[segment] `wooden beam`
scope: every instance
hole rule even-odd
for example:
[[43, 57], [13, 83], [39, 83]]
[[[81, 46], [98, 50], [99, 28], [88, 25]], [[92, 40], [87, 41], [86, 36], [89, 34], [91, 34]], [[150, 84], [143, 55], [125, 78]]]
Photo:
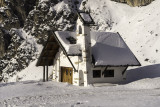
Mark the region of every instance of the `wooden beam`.
[[56, 49], [52, 50], [45, 50], [44, 54], [46, 52], [55, 52], [56, 50], [59, 51]]
[[47, 44], [49, 43], [53, 44], [51, 43], [58, 43], [55, 41], [48, 41]]
[[106, 67], [102, 73], [103, 76], [104, 74], [104, 73], [108, 68], [108, 66], [106, 66]]
[[58, 51], [58, 49], [47, 49], [44, 51]]
[[48, 64], [46, 67], [46, 81], [48, 81]]
[[54, 36], [50, 36], [48, 40], [49, 41], [55, 41], [55, 40]]
[[52, 55], [56, 54], [56, 51], [48, 51], [50, 52], [45, 51], [45, 53], [44, 51], [41, 57], [45, 56], [48, 57], [50, 57], [47, 55], [52, 54]]
[[53, 43], [53, 45], [49, 45], [47, 44], [45, 48], [45, 50], [48, 49], [58, 49], [60, 47], [58, 45], [54, 45]]
[[43, 82], [45, 82], [45, 66], [43, 66]]
[[48, 58], [48, 59], [52, 59], [53, 57], [41, 57], [41, 60], [46, 60]]
[[128, 66], [123, 70], [122, 74], [123, 76], [126, 71], [128, 67]]

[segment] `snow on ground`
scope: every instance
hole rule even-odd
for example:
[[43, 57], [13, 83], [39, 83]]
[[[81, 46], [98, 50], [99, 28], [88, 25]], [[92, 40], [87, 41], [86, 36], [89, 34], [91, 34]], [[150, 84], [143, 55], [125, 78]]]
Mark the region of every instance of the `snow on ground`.
[[130, 83], [138, 80], [145, 79], [149, 79], [150, 78], [151, 79], [160, 77], [160, 64], [155, 64], [151, 65], [144, 66], [137, 68], [133, 68], [127, 71], [127, 76], [126, 81], [123, 82], [125, 83]]
[[135, 107], [158, 107], [160, 103], [160, 81], [160, 74], [159, 69], [160, 71], [160, 65], [158, 64], [156, 65], [151, 65], [143, 67], [138, 68], [130, 69], [127, 74], [127, 80], [124, 82], [126, 83], [116, 84], [103, 83], [99, 84], [91, 84], [90, 86], [86, 87], [78, 86], [74, 86], [67, 83], [64, 83], [49, 81], [50, 82], [32, 81], [15, 82], [5, 83], [0, 83], [0, 107], [5, 107], [3, 106], [10, 107], [54, 107], [89, 107], [87, 106], [100, 107]]
[[134, 106], [143, 107], [158, 107], [160, 103], [160, 82], [159, 84], [160, 78], [155, 78], [157, 79], [152, 79], [148, 80], [148, 79], [141, 80], [128, 84], [121, 85], [113, 84], [103, 84], [95, 86], [85, 87], [81, 87], [75, 86], [65, 83], [51, 82], [53, 81], [42, 83], [44, 82], [29, 81], [13, 83], [4, 84], [0, 84], [0, 105], [1, 107], [5, 106], [7, 107], [11, 106], [11, 107], [15, 106], [22, 107], [26, 106], [33, 107], [39, 107], [43, 106], [48, 107], [85, 107], [92, 106], [97, 107], [101, 106], [114, 107], [136, 107]]

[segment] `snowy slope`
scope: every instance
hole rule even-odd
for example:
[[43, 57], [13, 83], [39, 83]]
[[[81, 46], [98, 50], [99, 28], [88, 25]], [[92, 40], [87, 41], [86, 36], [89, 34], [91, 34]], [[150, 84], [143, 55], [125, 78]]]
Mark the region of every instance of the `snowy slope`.
[[131, 7], [127, 5], [110, 1], [111, 0], [93, 0], [88, 0], [87, 4], [87, 8], [91, 10], [91, 14], [98, 27], [94, 28], [95, 30], [99, 30], [115, 32], [119, 32], [130, 48], [140, 61], [144, 67], [144, 65], [156, 64], [160, 62], [160, 43], [157, 41], [160, 41], [160, 21], [159, 23], [160, 15], [160, 9], [159, 4], [160, 6], [160, 1], [157, 0], [152, 2], [150, 5], [142, 7]]

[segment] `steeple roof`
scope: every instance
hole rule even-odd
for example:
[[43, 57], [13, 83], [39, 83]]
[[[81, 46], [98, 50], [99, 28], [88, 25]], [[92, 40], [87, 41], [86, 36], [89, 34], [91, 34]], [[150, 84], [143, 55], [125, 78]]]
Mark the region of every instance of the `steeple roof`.
[[78, 12], [77, 13], [80, 19], [84, 25], [94, 25], [95, 23], [92, 18], [89, 12], [80, 11]]

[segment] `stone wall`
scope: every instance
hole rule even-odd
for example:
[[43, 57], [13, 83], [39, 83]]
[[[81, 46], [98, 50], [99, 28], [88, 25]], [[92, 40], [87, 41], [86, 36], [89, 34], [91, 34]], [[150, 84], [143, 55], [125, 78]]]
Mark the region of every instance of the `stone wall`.
[[[26, 41], [26, 47], [20, 47], [23, 41], [24, 41], [21, 35], [21, 30], [18, 28], [23, 28], [25, 21], [30, 11], [33, 10], [35, 5], [38, 0], [0, 0], [0, 81], [2, 81], [3, 77], [7, 78], [7, 76], [11, 76], [13, 74], [14, 76], [14, 71], [19, 71], [25, 68], [35, 57], [34, 55], [35, 49], [32, 45], [27, 42]], [[5, 76], [4, 72], [2, 73], [2, 70], [5, 69], [6, 67], [7, 69], [6, 76]], [[14, 63], [10, 63], [10, 62], [12, 58], [17, 62]], [[29, 46], [27, 47], [32, 47], [30, 49], [26, 48], [27, 46], [28, 44]], [[9, 68], [7, 68], [8, 67], [6, 66], [12, 66]], [[16, 57], [17, 55], [18, 57], [18, 58]], [[14, 69], [11, 68], [13, 67]], [[4, 80], [5, 82], [5, 79]]]
[[110, 0], [112, 1], [121, 2], [122, 3], [126, 3], [131, 6], [144, 6], [149, 4], [153, 1], [155, 0]]

